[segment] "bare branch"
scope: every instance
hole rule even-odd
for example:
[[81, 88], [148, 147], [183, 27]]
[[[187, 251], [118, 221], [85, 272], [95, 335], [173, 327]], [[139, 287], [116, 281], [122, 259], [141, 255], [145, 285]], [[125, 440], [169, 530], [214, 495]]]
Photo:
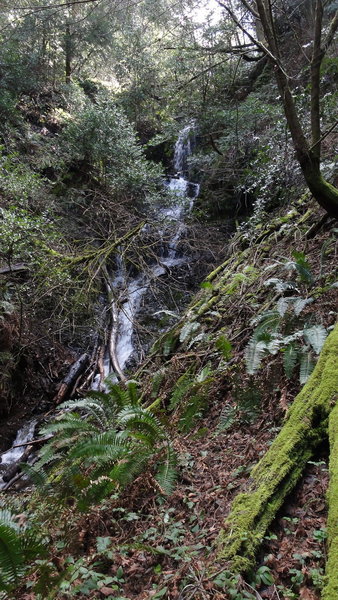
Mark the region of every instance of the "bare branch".
[[251, 41], [251, 42], [265, 54], [267, 55], [274, 64], [278, 66], [278, 67], [287, 78], [287, 75], [284, 70], [277, 57], [273, 55], [271, 51], [262, 43], [257, 40], [241, 23], [236, 16], [232, 10], [232, 9], [227, 6], [220, 0], [216, 0], [219, 5], [227, 11], [233, 21], [241, 30]]
[[246, 1], [248, 0], [241, 0], [242, 3], [247, 9], [255, 18], [259, 19], [259, 15], [257, 11], [255, 11], [253, 7]]
[[320, 139], [315, 142], [310, 148], [310, 150], [312, 150], [320, 143], [336, 128], [338, 124], [338, 119], [337, 119], [332, 126], [329, 127], [323, 134]]
[[320, 68], [324, 54], [321, 48], [322, 22], [323, 18], [323, 9], [321, 0], [316, 0], [315, 11], [314, 39], [311, 63], [311, 126], [312, 142], [314, 150], [314, 154], [319, 160], [320, 156], [320, 140], [321, 136], [320, 123]]
[[69, 7], [76, 4], [81, 4], [88, 3], [99, 2], [99, 0], [70, 0], [70, 1], [58, 4], [46, 5], [39, 6], [37, 5], [33, 6], [21, 7], [4, 7], [7, 9], [11, 11], [13, 10], [17, 11], [28, 10], [47, 10], [66, 6]]
[[326, 53], [332, 42], [337, 31], [338, 27], [338, 10], [337, 10], [331, 22], [328, 33], [322, 47], [323, 52]]

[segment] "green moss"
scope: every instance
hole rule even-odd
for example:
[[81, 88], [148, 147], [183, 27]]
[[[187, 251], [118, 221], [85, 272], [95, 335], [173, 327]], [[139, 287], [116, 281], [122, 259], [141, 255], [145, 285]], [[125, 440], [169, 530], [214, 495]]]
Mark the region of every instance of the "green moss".
[[329, 503], [328, 526], [328, 558], [326, 568], [326, 583], [322, 595], [322, 600], [337, 600], [338, 596], [338, 403], [331, 412], [329, 420], [330, 460], [330, 467], [329, 465], [330, 477], [329, 492], [328, 497]]
[[238, 557], [245, 557], [252, 562], [266, 530], [286, 497], [297, 482], [305, 465], [311, 456], [315, 447], [321, 442], [326, 433], [327, 420], [338, 388], [338, 373], [336, 366], [338, 351], [338, 325], [327, 339], [315, 369], [307, 383], [296, 398], [289, 412], [288, 418], [281, 431], [267, 453], [252, 471], [247, 491], [235, 499], [224, 529], [219, 538], [219, 554], [221, 558], [237, 564]]

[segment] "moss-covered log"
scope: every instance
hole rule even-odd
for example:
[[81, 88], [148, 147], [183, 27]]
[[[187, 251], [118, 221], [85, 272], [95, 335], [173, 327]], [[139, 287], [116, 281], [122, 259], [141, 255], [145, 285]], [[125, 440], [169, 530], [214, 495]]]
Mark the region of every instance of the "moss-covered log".
[[329, 502], [328, 527], [328, 558], [326, 568], [326, 584], [322, 594], [322, 600], [336, 600], [338, 597], [338, 405], [337, 403], [330, 415], [329, 422], [330, 456], [330, 481], [328, 498]]
[[[236, 497], [224, 528], [219, 537], [219, 556], [230, 563], [232, 570], [244, 572], [254, 563], [255, 553], [262, 540], [269, 525], [286, 497], [296, 484], [307, 462], [318, 445], [327, 434], [328, 418], [334, 405], [338, 387], [338, 372], [336, 368], [338, 352], [338, 324], [326, 341], [317, 364], [310, 378], [296, 398], [289, 412], [286, 423], [266, 454], [254, 469], [245, 491]], [[330, 526], [335, 529], [335, 535], [331, 533], [331, 545], [337, 549], [338, 539], [337, 535], [338, 457], [336, 461], [336, 503], [335, 524]], [[338, 441], [336, 441], [335, 451], [338, 455]], [[331, 599], [335, 596], [326, 596]]]

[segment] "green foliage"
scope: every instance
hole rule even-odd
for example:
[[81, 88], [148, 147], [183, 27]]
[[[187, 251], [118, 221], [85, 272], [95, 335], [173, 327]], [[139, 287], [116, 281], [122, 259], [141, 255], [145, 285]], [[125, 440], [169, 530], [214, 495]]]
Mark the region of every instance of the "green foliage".
[[28, 563], [35, 558], [44, 554], [44, 550], [41, 537], [35, 529], [26, 524], [19, 524], [16, 516], [12, 514], [9, 510], [0, 510], [0, 590], [9, 592], [16, 587], [28, 568]]
[[[136, 382], [131, 381], [124, 389], [115, 384], [109, 384], [110, 390], [108, 394], [93, 391], [88, 398], [67, 402], [62, 405], [60, 414], [54, 422], [45, 426], [42, 431], [43, 435], [53, 435], [52, 439], [41, 449], [38, 462], [32, 467], [25, 468], [37, 483], [42, 484], [42, 489], [48, 493], [55, 494], [64, 501], [72, 495], [81, 511], [118, 489], [122, 489], [134, 480], [137, 475], [156, 461], [157, 465], [157, 477], [162, 491], [167, 494], [171, 492], [176, 476], [175, 463], [176, 459], [167, 433], [159, 420], [146, 409], [140, 407]], [[45, 470], [48, 465], [49, 476]]]
[[[256, 327], [245, 349], [245, 357], [247, 372], [251, 375], [257, 373], [264, 358], [268, 355], [275, 355], [282, 352], [284, 370], [287, 377], [291, 377], [298, 361], [300, 365], [299, 379], [302, 384], [306, 382], [314, 367], [315, 363], [313, 353], [318, 356], [327, 336], [327, 331], [321, 324], [311, 325], [306, 319], [301, 330], [299, 326], [299, 318], [304, 309], [314, 301], [313, 297], [287, 296], [282, 295], [271, 310], [263, 312], [251, 322]], [[312, 286], [314, 281], [309, 264], [303, 252], [292, 251], [292, 255], [295, 260], [282, 263], [283, 268], [296, 271], [301, 283], [307, 286]], [[278, 294], [283, 294], [289, 290], [298, 291], [297, 282], [290, 280], [285, 281], [275, 277], [265, 281], [264, 285], [269, 286], [273, 285]]]
[[189, 370], [179, 377], [173, 387], [169, 403], [169, 410], [172, 411], [178, 409], [180, 414], [179, 429], [184, 432], [190, 431], [197, 421], [202, 415], [207, 403], [208, 388], [213, 380], [213, 372], [209, 363], [195, 375]]
[[55, 236], [55, 231], [52, 226], [50, 220], [46, 217], [36, 217], [26, 210], [13, 207], [6, 209], [0, 207], [0, 256], [9, 266], [16, 261], [28, 261], [28, 264], [35, 265], [39, 264], [43, 259], [47, 259], [48, 253], [42, 244], [51, 241]]
[[4, 146], [0, 146], [0, 189], [10, 201], [15, 203], [22, 208], [27, 208], [28, 204], [32, 205], [36, 201], [42, 192], [44, 181], [29, 165], [24, 162], [18, 153], [7, 154]]
[[227, 361], [231, 358], [232, 354], [232, 345], [231, 343], [226, 336], [222, 335], [216, 340], [216, 348], [221, 352], [223, 356]]
[[64, 150], [70, 161], [83, 163], [87, 169], [91, 169], [99, 174], [100, 178], [108, 184], [116, 196], [122, 197], [126, 193], [132, 193], [134, 197], [144, 200], [149, 196], [155, 196], [162, 187], [160, 183], [161, 170], [145, 160], [141, 146], [137, 142], [136, 135], [122, 110], [116, 106], [106, 93], [102, 92], [96, 96], [95, 103], [88, 100], [84, 102], [84, 107], [77, 112], [67, 124], [63, 132], [61, 141], [64, 145]]

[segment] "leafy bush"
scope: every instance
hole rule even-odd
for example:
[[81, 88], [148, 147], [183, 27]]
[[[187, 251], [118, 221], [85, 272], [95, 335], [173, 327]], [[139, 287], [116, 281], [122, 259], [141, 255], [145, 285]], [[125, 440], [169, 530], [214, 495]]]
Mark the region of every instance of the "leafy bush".
[[93, 104], [88, 99], [77, 115], [70, 120], [63, 133], [62, 138], [68, 158], [74, 162], [81, 162], [84, 166], [97, 172], [116, 193], [127, 193], [145, 199], [148, 194], [155, 194], [160, 180], [160, 170], [146, 161], [141, 147], [138, 143], [132, 127], [121, 110], [101, 91]]

